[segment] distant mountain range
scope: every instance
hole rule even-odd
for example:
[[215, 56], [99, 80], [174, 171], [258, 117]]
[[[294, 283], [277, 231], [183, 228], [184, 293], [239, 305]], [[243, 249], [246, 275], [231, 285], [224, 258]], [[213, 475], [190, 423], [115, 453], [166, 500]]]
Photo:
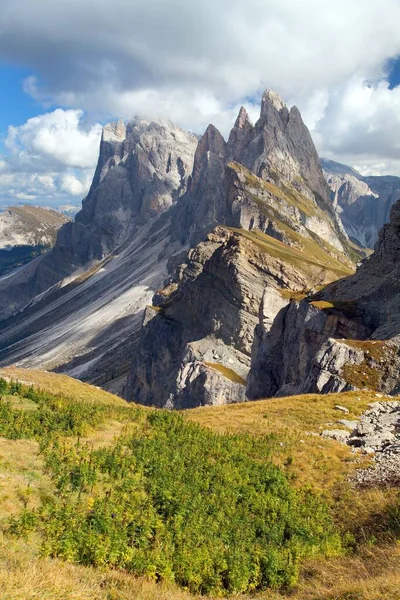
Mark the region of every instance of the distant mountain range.
[[392, 176], [362, 176], [354, 169], [329, 159], [322, 159], [321, 162], [326, 179], [331, 190], [332, 201], [350, 238], [361, 246], [373, 248], [378, 238], [378, 234], [383, 225], [389, 221], [391, 207], [400, 197], [400, 177]]
[[71, 219], [55, 210], [29, 205], [7, 207], [0, 215], [0, 276], [17, 267], [31, 260], [54, 246], [59, 228]]

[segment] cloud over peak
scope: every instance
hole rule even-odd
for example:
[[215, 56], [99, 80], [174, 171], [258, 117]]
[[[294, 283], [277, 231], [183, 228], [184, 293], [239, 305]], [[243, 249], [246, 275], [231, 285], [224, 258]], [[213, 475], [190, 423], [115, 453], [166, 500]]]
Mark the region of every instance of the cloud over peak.
[[[68, 0], [2, 0], [0, 7], [0, 60], [30, 69], [33, 74], [24, 81], [24, 91], [42, 104], [46, 112], [17, 127], [10, 127], [7, 135], [8, 155], [0, 158], [0, 183], [4, 195], [24, 193], [30, 196], [84, 195], [97, 158], [100, 125], [85, 124], [86, 114], [97, 120], [138, 117], [169, 119], [186, 128], [201, 134], [210, 122], [227, 135], [243, 103], [254, 121], [258, 117], [261, 92], [267, 87], [277, 90], [287, 102], [298, 106], [315, 140], [320, 153], [372, 172], [400, 174], [399, 144], [400, 132], [400, 87], [392, 89], [387, 80], [388, 61], [400, 55], [400, 0], [394, 0], [233, 0], [113, 0]], [[52, 179], [54, 188], [46, 187], [38, 177], [44, 175]], [[17, 171], [22, 173], [18, 185], [9, 181]]]

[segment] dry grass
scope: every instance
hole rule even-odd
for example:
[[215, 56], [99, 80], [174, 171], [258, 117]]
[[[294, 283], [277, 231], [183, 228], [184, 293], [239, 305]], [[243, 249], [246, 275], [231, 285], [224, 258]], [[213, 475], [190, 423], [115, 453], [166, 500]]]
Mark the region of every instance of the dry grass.
[[388, 351], [392, 351], [393, 349], [386, 341], [382, 340], [343, 340], [342, 342], [348, 346], [362, 351], [365, 353], [370, 355], [373, 360], [380, 361], [385, 359]]
[[246, 385], [246, 380], [244, 379], [238, 374], [233, 370], [219, 363], [205, 362], [204, 364], [214, 370], [222, 374], [226, 378], [231, 381], [242, 385]]
[[312, 305], [317, 308], [324, 311], [329, 314], [336, 314], [339, 312], [350, 319], [360, 317], [358, 306], [356, 301], [352, 300], [348, 301], [320, 301], [316, 300], [311, 302]]
[[25, 384], [37, 386], [50, 393], [70, 398], [79, 399], [85, 402], [93, 402], [101, 404], [118, 404], [122, 406], [126, 406], [126, 402], [117, 396], [94, 386], [87, 384], [63, 374], [58, 374], [41, 370], [33, 369], [26, 369], [9, 366], [11, 367], [0, 368], [0, 376], [9, 379], [13, 379]]
[[39, 452], [39, 446], [37, 442], [30, 440], [10, 440], [0, 437], [0, 531], [10, 516], [20, 512], [26, 502], [32, 507], [39, 505], [42, 497], [51, 492], [51, 483], [49, 479], [43, 472], [43, 462]]
[[307, 295], [306, 291], [293, 291], [289, 289], [279, 289], [279, 292], [282, 297], [287, 299], [289, 300], [293, 300], [299, 302], [303, 301], [307, 296]]
[[[201, 600], [172, 585], [162, 585], [140, 578], [135, 578], [120, 572], [107, 572], [66, 563], [56, 559], [43, 559], [38, 555], [37, 544], [33, 539], [29, 543], [6, 539], [0, 545], [0, 587], [2, 600]], [[311, 561], [304, 565], [304, 573], [301, 581], [296, 590], [285, 592], [266, 591], [252, 596], [234, 596], [239, 600], [282, 600], [286, 598], [293, 600], [400, 600], [400, 547], [389, 546], [382, 548], [366, 549], [356, 558], [351, 557], [322, 561]]]
[[[355, 469], [365, 465], [369, 459], [350, 452], [349, 448], [331, 440], [326, 440], [317, 435], [322, 429], [341, 426], [336, 422], [344, 416], [334, 408], [337, 403], [349, 408], [349, 419], [357, 418], [377, 396], [370, 392], [351, 393], [324, 396], [312, 395], [268, 400], [218, 407], [204, 407], [182, 412], [183, 416], [219, 432], [247, 432], [253, 435], [270, 435], [274, 458], [299, 485], [307, 484], [326, 495], [342, 528], [352, 531], [360, 542], [370, 540], [355, 555], [321, 561], [311, 560], [303, 565], [303, 574], [296, 589], [289, 592], [266, 591], [254, 596], [235, 596], [240, 600], [277, 600], [287, 598], [291, 600], [400, 600], [400, 545], [393, 542], [389, 509], [399, 500], [396, 490], [355, 490], [347, 482], [347, 478]], [[29, 542], [5, 537], [0, 539], [0, 599], [8, 600], [195, 600], [194, 596], [172, 585], [164, 586], [119, 572], [111, 572], [65, 563], [59, 560], [40, 558], [39, 541], [33, 537]], [[23, 505], [28, 484], [30, 489], [29, 505], [38, 503], [42, 495], [51, 493], [51, 483], [43, 473], [37, 443], [29, 440], [8, 440], [0, 438], [0, 520], [19, 511]], [[0, 370], [0, 374], [36, 384], [49, 392], [78, 397], [85, 401], [124, 403], [119, 398], [61, 375], [9, 368]], [[123, 430], [125, 424], [111, 420], [91, 431], [83, 441], [98, 447], [110, 444]], [[381, 544], [371, 545], [372, 534]]]
[[376, 401], [375, 395], [370, 392], [351, 392], [344, 394], [318, 395], [308, 395], [264, 400], [214, 407], [201, 407], [184, 412], [185, 417], [218, 432], [245, 432], [255, 435], [271, 435], [274, 446], [274, 460], [294, 475], [299, 484], [311, 484], [321, 490], [329, 490], [340, 481], [345, 480], [352, 470], [365, 463], [358, 454], [352, 454], [350, 448], [334, 441], [324, 439], [319, 435], [323, 429], [342, 428], [338, 422], [344, 414], [335, 409], [335, 405], [342, 404], [351, 411], [345, 418], [352, 419], [358, 418], [371, 402]]
[[34, 539], [28, 543], [18, 540], [4, 539], [0, 546], [0, 594], [1, 600], [190, 600], [194, 600], [194, 597], [174, 586], [165, 587], [144, 579], [134, 578], [123, 573], [103, 571], [71, 564], [54, 559], [45, 559], [40, 557], [37, 550], [37, 544]]
[[[366, 468], [372, 459], [358, 453], [352, 453], [350, 448], [333, 440], [321, 438], [320, 433], [325, 429], [339, 429], [344, 427], [337, 421], [344, 418], [352, 420], [356, 419], [367, 409], [368, 404], [378, 400], [373, 392], [351, 392], [343, 394], [319, 395], [309, 395], [265, 400], [215, 407], [202, 407], [184, 412], [185, 417], [217, 432], [248, 433], [252, 435], [271, 435], [272, 458], [275, 463], [284, 469], [295, 485], [301, 486], [306, 485], [311, 486], [315, 491], [324, 495], [331, 506], [337, 522], [344, 531], [351, 531], [360, 539], [368, 539], [372, 525], [377, 527], [377, 535], [386, 539], [386, 522], [384, 516], [398, 499], [398, 492], [394, 490], [372, 489], [359, 490], [352, 487], [348, 481], [357, 468]], [[338, 403], [351, 411], [346, 415], [334, 408]], [[383, 523], [381, 532], [377, 525]], [[390, 530], [387, 538], [392, 539]]]
[[391, 545], [380, 548], [364, 548], [358, 557], [348, 557], [322, 562], [310, 563], [304, 566], [303, 577], [295, 594], [291, 596], [292, 600], [400, 600], [400, 545]]

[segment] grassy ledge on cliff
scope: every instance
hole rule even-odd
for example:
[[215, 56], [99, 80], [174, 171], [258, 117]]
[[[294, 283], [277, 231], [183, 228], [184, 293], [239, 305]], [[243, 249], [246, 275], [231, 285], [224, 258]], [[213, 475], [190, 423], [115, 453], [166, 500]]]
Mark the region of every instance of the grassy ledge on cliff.
[[289, 597], [295, 600], [396, 599], [400, 583], [399, 520], [399, 496], [395, 489], [355, 489], [347, 482], [356, 469], [365, 467], [370, 459], [318, 434], [323, 428], [336, 427], [340, 414], [334, 407], [340, 403], [350, 411], [348, 418], [357, 419], [375, 397], [373, 393], [301, 396], [190, 410], [180, 414], [137, 407], [101, 390], [57, 374], [9, 368], [1, 370], [0, 472], [1, 476], [0, 521], [3, 536], [0, 551], [0, 582], [3, 599], [47, 598], [51, 600], [123, 600], [182, 599], [237, 594], [244, 599], [249, 591], [266, 600]]

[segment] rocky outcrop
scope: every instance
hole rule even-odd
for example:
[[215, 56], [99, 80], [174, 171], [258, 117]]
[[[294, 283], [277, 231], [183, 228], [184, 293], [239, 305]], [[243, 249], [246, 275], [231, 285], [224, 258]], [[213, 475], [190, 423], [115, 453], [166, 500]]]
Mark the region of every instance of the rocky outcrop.
[[323, 167], [325, 177], [330, 188], [333, 204], [340, 218], [349, 237], [359, 245], [369, 248], [373, 248], [378, 239], [379, 230], [389, 221], [391, 207], [400, 197], [400, 177], [390, 176], [362, 176], [356, 170], [331, 160], [322, 159], [321, 163]]
[[251, 371], [249, 375], [247, 393], [250, 398], [255, 398], [315, 392], [336, 392], [351, 389], [370, 389], [395, 394], [400, 392], [400, 318], [399, 307], [400, 201], [392, 207], [390, 223], [382, 229], [373, 255], [362, 262], [355, 274], [328, 285], [318, 293], [300, 302], [293, 301], [279, 312], [272, 324], [260, 319], [253, 348]]
[[[194, 248], [189, 251], [183, 263], [177, 267], [173, 280], [153, 297], [153, 305], [147, 311], [137, 353], [134, 359], [128, 385], [128, 397], [144, 404], [180, 408], [205, 404], [221, 404], [222, 392], [226, 403], [244, 398], [246, 378], [249, 370], [252, 345], [262, 299], [264, 323], [272, 323], [277, 313], [289, 303], [291, 294], [303, 292], [337, 276], [340, 269], [349, 269], [345, 262], [334, 261], [315, 241], [304, 240], [308, 249], [302, 249], [302, 237], [296, 233], [292, 246], [260, 232], [220, 227]], [[320, 255], [319, 261], [307, 257], [311, 247], [314, 253]]]
[[307, 300], [299, 302], [293, 300], [280, 311], [272, 322], [266, 322], [262, 315], [257, 329], [253, 348], [251, 369], [248, 380], [247, 395], [252, 399], [308, 393], [320, 393], [337, 392], [353, 388], [341, 375], [343, 366], [350, 361], [360, 360], [358, 351], [339, 341], [344, 337], [366, 337], [369, 333], [362, 323], [352, 320], [339, 311], [326, 311]]
[[350, 446], [356, 451], [361, 451], [373, 456], [373, 463], [368, 468], [358, 469], [353, 478], [353, 482], [362, 487], [373, 486], [395, 486], [400, 484], [400, 402], [394, 401], [388, 401], [386, 397], [384, 400], [375, 402], [369, 405], [369, 409], [362, 415], [360, 421], [351, 424], [350, 431], [341, 430], [333, 431], [327, 430], [323, 433], [324, 437], [336, 439]]

